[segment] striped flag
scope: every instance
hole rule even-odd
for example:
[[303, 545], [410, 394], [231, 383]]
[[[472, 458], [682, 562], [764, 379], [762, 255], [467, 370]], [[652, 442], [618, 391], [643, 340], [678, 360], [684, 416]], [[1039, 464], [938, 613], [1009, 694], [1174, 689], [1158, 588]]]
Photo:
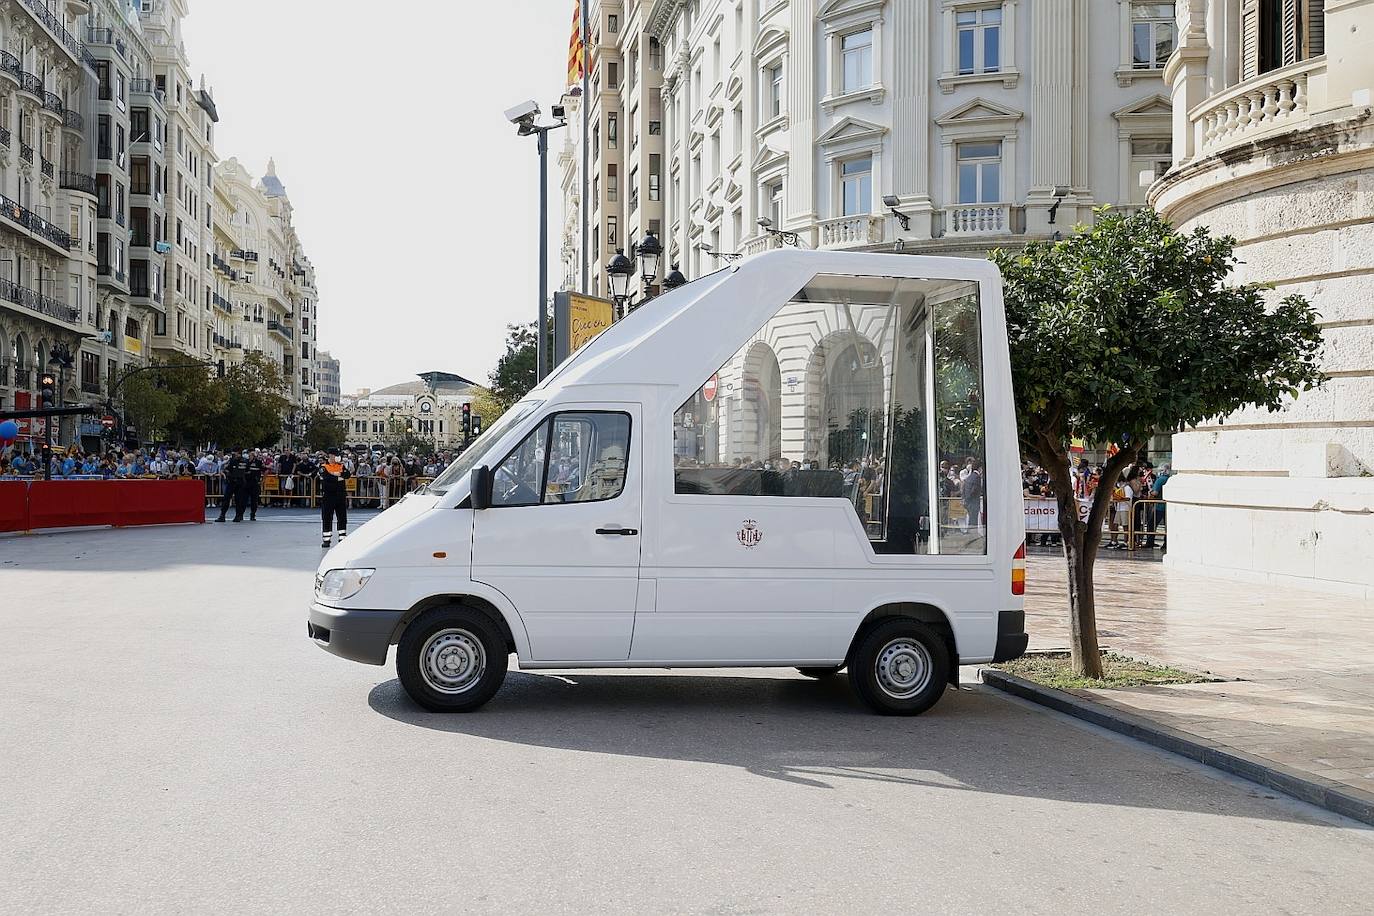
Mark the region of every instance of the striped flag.
[[581, 0], [576, 0], [573, 13], [572, 24], [572, 30], [569, 44], [568, 67], [568, 86], [580, 84], [584, 72], [585, 58], [585, 50], [581, 27], [581, 11], [580, 6]]

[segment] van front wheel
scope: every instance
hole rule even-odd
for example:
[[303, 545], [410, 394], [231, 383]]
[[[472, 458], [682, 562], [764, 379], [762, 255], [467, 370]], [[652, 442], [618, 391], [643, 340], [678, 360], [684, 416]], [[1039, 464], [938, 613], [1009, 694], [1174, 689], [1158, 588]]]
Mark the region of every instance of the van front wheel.
[[397, 674], [405, 690], [417, 704], [433, 712], [468, 712], [485, 704], [501, 686], [507, 670], [508, 656], [505, 641], [490, 620], [480, 612], [457, 606], [446, 606], [425, 611], [407, 626], [399, 643], [396, 658]]
[[950, 670], [950, 655], [944, 641], [924, 624], [914, 620], [897, 619], [887, 621], [875, 627], [861, 639], [848, 666], [851, 684], [862, 701], [877, 713], [888, 715], [914, 715], [924, 712], [936, 703], [943, 694]]

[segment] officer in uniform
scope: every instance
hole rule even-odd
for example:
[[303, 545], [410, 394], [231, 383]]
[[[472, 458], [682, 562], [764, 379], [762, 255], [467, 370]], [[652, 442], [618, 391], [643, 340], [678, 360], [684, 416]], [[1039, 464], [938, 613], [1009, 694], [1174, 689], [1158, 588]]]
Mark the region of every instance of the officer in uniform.
[[231, 500], [235, 508], [234, 522], [241, 522], [246, 505], [246, 477], [248, 458], [248, 452], [231, 454], [222, 467], [225, 480], [223, 493], [220, 506], [220, 514], [216, 521], [224, 523]]
[[245, 480], [246, 480], [246, 502], [250, 512], [250, 521], [255, 521], [260, 502], [261, 486], [264, 469], [264, 464], [260, 451], [255, 449], [247, 461]]
[[330, 454], [327, 458], [319, 461], [317, 470], [322, 518], [322, 547], [328, 549], [331, 545], [331, 527], [335, 530], [340, 541], [346, 536], [348, 499], [345, 481], [351, 475], [336, 454]]

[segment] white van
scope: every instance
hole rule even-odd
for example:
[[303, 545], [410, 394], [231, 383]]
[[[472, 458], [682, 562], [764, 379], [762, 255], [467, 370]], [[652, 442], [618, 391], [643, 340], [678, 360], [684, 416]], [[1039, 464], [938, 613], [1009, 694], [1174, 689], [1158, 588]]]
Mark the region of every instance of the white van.
[[932, 706], [963, 664], [1008, 660], [1024, 652], [1024, 536], [1016, 429], [1000, 280], [994, 266], [982, 260], [787, 249], [762, 253], [654, 299], [591, 341], [504, 415], [424, 491], [410, 495], [333, 548], [320, 563], [308, 629], [317, 644], [344, 658], [381, 666], [394, 643], [399, 680], [417, 703], [433, 711], [468, 711], [486, 702], [503, 682], [510, 652], [522, 668], [789, 666], [818, 679], [847, 668], [856, 694], [878, 713], [915, 714]]

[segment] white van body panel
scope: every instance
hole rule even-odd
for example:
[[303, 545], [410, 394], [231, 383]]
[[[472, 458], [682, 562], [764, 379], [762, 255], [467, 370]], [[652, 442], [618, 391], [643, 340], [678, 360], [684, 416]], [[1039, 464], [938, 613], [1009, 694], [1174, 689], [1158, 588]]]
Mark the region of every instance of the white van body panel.
[[[1021, 611], [1024, 601], [1010, 590], [1012, 558], [1024, 538], [1018, 449], [1000, 279], [993, 265], [983, 260], [782, 249], [761, 254], [662, 296], [617, 322], [571, 357], [527, 397], [539, 406], [509, 429], [476, 444], [481, 462], [492, 467], [550, 415], [567, 410], [619, 410], [633, 414], [623, 500], [470, 510], [467, 479], [457, 480], [442, 495], [412, 495], [363, 526], [324, 557], [319, 568], [375, 567], [374, 578], [354, 597], [330, 606], [407, 612], [438, 595], [472, 595], [496, 607], [511, 630], [521, 667], [749, 665], [832, 665], [841, 663], [866, 615], [888, 605], [923, 605], [948, 620], [961, 664], [990, 660], [998, 640], [998, 612]], [[979, 291], [985, 399], [987, 548], [986, 556], [878, 555], [849, 502], [832, 498], [685, 495], [674, 493], [672, 414], [799, 290], [818, 274], [976, 281]], [[634, 528], [633, 538], [607, 538], [594, 533], [601, 526]], [[762, 535], [756, 546], [743, 547], [739, 535], [747, 521]]]

